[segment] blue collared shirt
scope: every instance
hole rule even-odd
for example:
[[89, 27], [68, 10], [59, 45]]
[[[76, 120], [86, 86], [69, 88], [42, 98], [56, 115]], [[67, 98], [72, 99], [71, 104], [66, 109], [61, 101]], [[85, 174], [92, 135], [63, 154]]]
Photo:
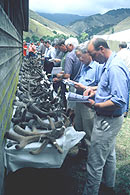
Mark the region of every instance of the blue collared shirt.
[[128, 91], [130, 80], [130, 76], [129, 71], [128, 69], [120, 58], [114, 53], [112, 53], [112, 54], [107, 61], [103, 68], [103, 72], [99, 83], [95, 98], [95, 102], [97, 103], [104, 102], [108, 100], [110, 100], [114, 103], [120, 107], [118, 108], [117, 108], [113, 111], [97, 110], [97, 112], [103, 115], [107, 114], [114, 115], [120, 115], [124, 113], [126, 109], [127, 99], [128, 95]]
[[[85, 64], [82, 66], [80, 74], [77, 79], [76, 81], [84, 85], [85, 86], [97, 86], [100, 80], [101, 75], [103, 67], [104, 66], [94, 61], [92, 61], [89, 65], [85, 65]], [[83, 92], [84, 91], [77, 90], [78, 95], [79, 94], [82, 94]]]

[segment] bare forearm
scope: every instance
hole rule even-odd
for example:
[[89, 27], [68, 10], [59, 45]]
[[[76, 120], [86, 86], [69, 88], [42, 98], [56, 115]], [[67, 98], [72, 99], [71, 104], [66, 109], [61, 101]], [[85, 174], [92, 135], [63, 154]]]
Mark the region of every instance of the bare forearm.
[[70, 74], [64, 74], [63, 78], [65, 79], [69, 79], [70, 78]]
[[98, 86], [84, 86], [84, 91], [88, 89], [89, 88], [90, 88], [94, 91], [97, 90]]
[[110, 100], [109, 100], [105, 102], [97, 103], [95, 104], [95, 108], [96, 108], [99, 109], [97, 108], [104, 110], [115, 110], [115, 108], [119, 107]]
[[94, 91], [97, 90], [98, 86], [91, 86], [91, 87]]

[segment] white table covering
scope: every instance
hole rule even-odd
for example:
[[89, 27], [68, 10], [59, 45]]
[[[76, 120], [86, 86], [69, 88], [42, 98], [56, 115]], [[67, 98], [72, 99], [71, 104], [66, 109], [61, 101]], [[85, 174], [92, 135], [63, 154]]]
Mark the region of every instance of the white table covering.
[[15, 148], [15, 144], [12, 146], [8, 148], [6, 143], [4, 155], [5, 167], [6, 167], [8, 172], [10, 171], [14, 171], [13, 172], [21, 168], [26, 167], [45, 168], [60, 168], [69, 150], [78, 143], [79, 143], [81, 139], [85, 136], [85, 132], [83, 131], [76, 131], [72, 126], [67, 128], [66, 129], [64, 135], [60, 138], [56, 140], [58, 144], [62, 147], [63, 151], [63, 154], [60, 154], [55, 147], [50, 144], [48, 144], [44, 150], [39, 154], [37, 155], [33, 155], [29, 153], [30, 150], [34, 150], [40, 147], [41, 143], [39, 142], [28, 144], [24, 149], [20, 150], [16, 150]]

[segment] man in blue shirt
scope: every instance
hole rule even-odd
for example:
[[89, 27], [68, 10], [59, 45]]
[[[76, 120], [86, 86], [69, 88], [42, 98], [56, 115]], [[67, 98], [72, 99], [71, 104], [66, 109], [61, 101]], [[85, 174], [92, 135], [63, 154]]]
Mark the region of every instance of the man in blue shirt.
[[110, 50], [107, 43], [104, 39], [98, 38], [93, 38], [88, 45], [88, 51], [92, 58], [94, 60], [100, 63], [104, 63], [104, 65], [101, 77], [96, 93], [91, 89], [84, 92], [84, 95], [90, 95], [91, 98], [95, 93], [95, 100], [89, 99], [90, 103], [86, 105], [96, 110], [96, 114], [94, 120], [94, 124], [91, 139], [91, 145], [89, 151], [87, 163], [87, 181], [85, 186], [83, 195], [98, 195], [100, 184], [103, 186], [104, 194], [114, 194], [113, 188], [115, 184], [116, 157], [115, 150], [115, 143], [116, 137], [122, 125], [123, 121], [123, 114], [126, 110], [128, 89], [130, 81], [130, 77], [128, 69], [117, 55]]
[[[79, 94], [83, 95], [83, 91], [87, 88], [85, 87], [93, 86], [93, 88], [97, 89], [98, 82], [99, 82], [102, 70], [102, 66], [97, 63], [97, 62], [94, 61], [93, 62], [91, 57], [87, 51], [87, 42], [80, 44], [76, 49], [75, 51], [77, 56], [82, 63], [83, 63], [80, 74], [79, 75], [77, 78], [77, 82], [79, 83], [75, 83], [75, 86], [77, 89], [76, 93]], [[93, 129], [94, 110], [88, 107], [83, 103], [81, 103], [77, 102], [76, 105], [75, 112], [74, 125], [76, 130], [82, 131], [82, 130], [86, 132], [86, 136], [85, 137], [82, 141], [82, 145], [81, 146], [82, 148], [87, 150], [88, 148], [89, 145], [90, 147], [92, 129]]]

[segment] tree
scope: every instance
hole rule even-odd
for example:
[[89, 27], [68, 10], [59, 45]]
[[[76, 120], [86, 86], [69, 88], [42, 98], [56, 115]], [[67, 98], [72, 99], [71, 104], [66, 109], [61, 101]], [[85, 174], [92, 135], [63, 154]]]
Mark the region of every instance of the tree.
[[26, 37], [25, 39], [28, 44], [31, 40], [30, 37]]
[[35, 35], [34, 34], [31, 38], [32, 41], [35, 42], [39, 41], [39, 37], [38, 37]]
[[55, 34], [57, 34], [57, 32], [55, 30], [51, 31]]
[[112, 35], [114, 32], [114, 28], [112, 28]]
[[82, 32], [79, 37], [79, 41], [82, 42], [84, 42], [88, 40], [88, 33], [84, 32]]

